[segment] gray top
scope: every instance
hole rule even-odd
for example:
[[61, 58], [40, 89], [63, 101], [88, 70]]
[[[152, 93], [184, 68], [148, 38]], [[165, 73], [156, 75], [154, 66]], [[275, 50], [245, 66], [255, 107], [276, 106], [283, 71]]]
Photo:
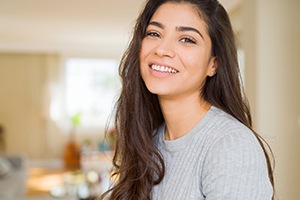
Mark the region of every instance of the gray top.
[[262, 149], [253, 133], [236, 119], [217, 108], [212, 106], [211, 108], [202, 119], [190, 132], [176, 140], [168, 141], [164, 140], [164, 135], [165, 123], [158, 130], [156, 140], [158, 148], [164, 159], [166, 168], [165, 175], [162, 181], [159, 185], [154, 186], [152, 197], [153, 200], [270, 200], [273, 192], [271, 184], [269, 180], [266, 160]]

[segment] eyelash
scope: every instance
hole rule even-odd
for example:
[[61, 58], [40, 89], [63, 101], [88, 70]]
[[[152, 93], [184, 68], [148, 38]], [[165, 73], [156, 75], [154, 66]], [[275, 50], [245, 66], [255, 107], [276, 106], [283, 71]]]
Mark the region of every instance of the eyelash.
[[151, 31], [149, 32], [148, 33], [147, 31], [146, 36], [155, 37], [159, 37], [160, 39], [160, 35], [156, 32]]
[[[178, 41], [182, 41], [184, 43], [197, 44], [196, 40], [190, 37], [184, 37], [182, 38]], [[160, 38], [161, 37], [159, 33], [152, 31], [148, 31], [150, 32], [146, 32], [146, 38], [147, 36], [152, 37], [156, 37]]]
[[189, 43], [194, 44], [198, 43], [192, 38], [188, 37], [184, 37], [179, 40], [185, 43]]

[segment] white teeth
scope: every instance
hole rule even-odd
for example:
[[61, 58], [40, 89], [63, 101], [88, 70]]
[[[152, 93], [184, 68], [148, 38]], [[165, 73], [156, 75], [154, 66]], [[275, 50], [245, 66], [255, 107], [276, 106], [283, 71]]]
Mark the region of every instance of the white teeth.
[[171, 73], [177, 73], [178, 71], [174, 69], [164, 66], [157, 65], [153, 65], [150, 67], [154, 70], [162, 72]]

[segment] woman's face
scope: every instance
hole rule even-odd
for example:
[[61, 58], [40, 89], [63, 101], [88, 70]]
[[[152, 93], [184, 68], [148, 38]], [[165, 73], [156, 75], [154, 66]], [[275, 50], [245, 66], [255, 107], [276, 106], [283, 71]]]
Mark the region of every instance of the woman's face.
[[142, 42], [140, 57], [140, 67], [141, 75], [148, 89], [152, 93], [157, 94], [159, 98], [175, 98], [186, 97], [190, 95], [195, 95], [200, 96], [201, 89], [207, 76], [211, 76], [211, 74], [215, 69], [215, 58], [211, 56], [211, 41], [207, 31], [206, 24], [200, 17], [198, 11], [192, 4], [184, 3], [165, 3], [159, 7], [152, 17], [146, 30], [146, 34]]

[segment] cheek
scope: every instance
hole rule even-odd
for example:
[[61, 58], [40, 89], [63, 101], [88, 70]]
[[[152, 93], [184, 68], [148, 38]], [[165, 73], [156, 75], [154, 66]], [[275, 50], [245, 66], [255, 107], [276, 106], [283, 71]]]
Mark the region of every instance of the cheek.
[[185, 52], [185, 53], [182, 58], [182, 62], [186, 63], [185, 64], [185, 66], [189, 67], [191, 70], [195, 70], [199, 71], [199, 70], [201, 71], [206, 69], [208, 62], [208, 56], [203, 52], [198, 51], [194, 52]]
[[139, 56], [140, 60], [140, 64], [141, 66], [144, 62], [145, 63], [146, 56], [146, 52], [144, 46], [143, 48], [143, 44], [141, 47]]
[[142, 77], [143, 78], [145, 67], [144, 68], [146, 61], [146, 55], [147, 55], [144, 43], [142, 42], [140, 51], [139, 56], [139, 63], [140, 73]]
[[141, 59], [145, 57], [145, 50], [143, 45], [141, 45], [140, 53], [139, 56], [141, 61], [143, 60]]
[[141, 54], [145, 52], [147, 48], [147, 46], [148, 46], [146, 41], [144, 40], [146, 39], [144, 39], [141, 44], [141, 49], [140, 50]]
[[183, 56], [181, 56], [181, 60], [184, 64], [187, 67], [191, 69], [197, 68], [202, 64], [203, 60], [203, 59], [199, 53], [189, 52], [184, 52], [184, 54], [180, 54]]
[[154, 46], [153, 42], [150, 41], [146, 39], [144, 39], [141, 44], [140, 57], [140, 58], [144, 58], [148, 55], [150, 54], [154, 47], [152, 46]]

